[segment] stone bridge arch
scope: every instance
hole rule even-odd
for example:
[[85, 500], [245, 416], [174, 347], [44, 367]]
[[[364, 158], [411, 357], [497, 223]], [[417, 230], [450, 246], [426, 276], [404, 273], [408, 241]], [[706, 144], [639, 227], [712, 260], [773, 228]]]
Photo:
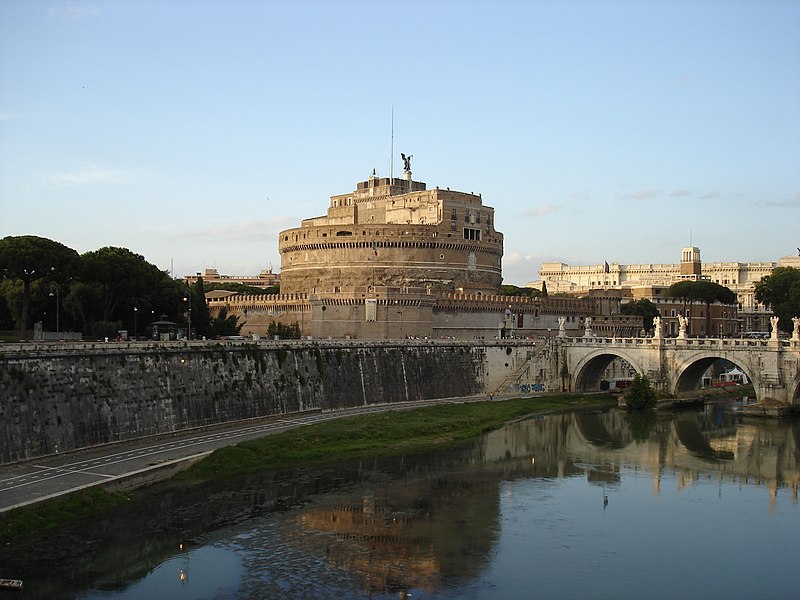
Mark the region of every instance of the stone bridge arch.
[[648, 377], [654, 387], [675, 397], [695, 393], [702, 383], [702, 374], [715, 360], [723, 359], [739, 367], [753, 384], [756, 400], [760, 402], [771, 400], [783, 404], [800, 406], [800, 340], [795, 341], [700, 338], [675, 339], [657, 338], [553, 338], [552, 349], [548, 356], [551, 377], [561, 381], [561, 389], [581, 392], [598, 390], [603, 371], [617, 357], [627, 362], [637, 374]]
[[734, 365], [743, 371], [754, 388], [756, 396], [759, 388], [758, 373], [752, 367], [747, 360], [742, 360], [743, 356], [731, 356], [731, 353], [710, 351], [692, 353], [680, 362], [673, 371], [674, 379], [668, 391], [675, 397], [692, 394], [701, 388], [703, 375], [717, 360], [724, 360]]
[[635, 357], [628, 353], [614, 348], [599, 348], [588, 353], [579, 360], [571, 370], [571, 389], [577, 392], [599, 391], [602, 374], [615, 359], [621, 359], [627, 362], [641, 376], [646, 375], [646, 370]]

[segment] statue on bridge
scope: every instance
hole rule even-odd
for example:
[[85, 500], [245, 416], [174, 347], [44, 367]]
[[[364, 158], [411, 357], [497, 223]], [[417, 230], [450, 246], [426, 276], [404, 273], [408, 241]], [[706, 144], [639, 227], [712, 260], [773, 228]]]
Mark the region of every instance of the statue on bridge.
[[565, 325], [566, 323], [567, 317], [563, 316], [559, 316], [558, 319], [559, 327], [559, 331], [558, 336], [561, 337], [566, 337]]
[[653, 336], [654, 339], [660, 339], [662, 336], [662, 321], [660, 316], [654, 316], [653, 319], [653, 327], [654, 331]]
[[779, 339], [779, 332], [778, 328], [779, 318], [778, 316], [772, 316], [770, 318], [771, 328], [772, 326], [771, 333], [771, 340], [776, 341]]
[[796, 316], [792, 318], [793, 326], [793, 333], [790, 341], [800, 342], [800, 317]]
[[686, 339], [686, 332], [688, 323], [688, 319], [683, 315], [679, 314], [677, 317], [679, 322], [679, 326], [678, 339]]
[[591, 325], [592, 319], [591, 317], [586, 317], [584, 321], [585, 328], [584, 337], [589, 338], [593, 337], [594, 335], [592, 331]]

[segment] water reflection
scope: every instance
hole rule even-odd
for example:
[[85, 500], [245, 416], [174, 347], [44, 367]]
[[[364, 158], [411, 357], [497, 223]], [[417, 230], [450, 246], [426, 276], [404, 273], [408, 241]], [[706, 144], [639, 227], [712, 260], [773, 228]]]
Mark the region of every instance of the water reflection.
[[[744, 536], [693, 560], [718, 561], [719, 575], [736, 579], [738, 569], [723, 558], [739, 543], [747, 546], [750, 567], [763, 559], [779, 570], [771, 580], [786, 586], [799, 583], [794, 571], [780, 573], [779, 556], [791, 557], [800, 528], [796, 504], [800, 469], [800, 430], [797, 422], [746, 420], [730, 405], [715, 405], [696, 411], [633, 416], [615, 410], [542, 416], [520, 421], [448, 451], [365, 461], [313, 471], [268, 472], [200, 485], [161, 485], [145, 492], [123, 509], [12, 548], [0, 549], [0, 561], [7, 573], [26, 580], [26, 597], [53, 598], [218, 597], [243, 598], [394, 597], [411, 592], [414, 597], [511, 597], [521, 593], [534, 570], [538, 589], [571, 598], [559, 577], [571, 580], [570, 569], [581, 567], [581, 580], [571, 583], [573, 594], [596, 597], [636, 597], [616, 588], [613, 596], [596, 592], [610, 569], [621, 568], [612, 560], [646, 539], [671, 557], [659, 563], [648, 550], [625, 559], [651, 575], [670, 563], [688, 583], [691, 555], [701, 543], [673, 537], [673, 520], [715, 540], [729, 537], [731, 525]], [[655, 597], [643, 577], [623, 569], [618, 575], [634, 592]]]

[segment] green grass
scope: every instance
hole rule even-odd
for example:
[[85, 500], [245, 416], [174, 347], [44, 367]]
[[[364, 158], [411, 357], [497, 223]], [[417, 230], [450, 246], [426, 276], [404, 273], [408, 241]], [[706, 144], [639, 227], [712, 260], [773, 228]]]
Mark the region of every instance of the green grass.
[[128, 498], [125, 494], [107, 492], [99, 487], [91, 487], [74, 493], [4, 513], [0, 515], [0, 543], [4, 544], [27, 535], [57, 526], [86, 516], [95, 515], [127, 502]]
[[612, 394], [587, 395], [564, 394], [513, 400], [440, 405], [417, 409], [336, 419], [249, 441], [217, 450], [208, 457], [177, 476], [182, 479], [213, 479], [258, 469], [316, 465], [359, 457], [385, 455], [421, 450], [472, 438], [500, 427], [505, 423], [531, 414], [572, 408], [616, 405], [616, 399]]

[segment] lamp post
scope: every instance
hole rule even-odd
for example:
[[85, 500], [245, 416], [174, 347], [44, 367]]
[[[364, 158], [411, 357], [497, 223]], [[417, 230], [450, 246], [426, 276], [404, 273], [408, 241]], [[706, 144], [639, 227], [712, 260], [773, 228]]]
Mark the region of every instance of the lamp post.
[[191, 341], [191, 295], [183, 298], [184, 301], [187, 302], [188, 318], [188, 324], [187, 339]]
[[138, 337], [138, 307], [135, 306], [133, 309], [134, 311], [134, 320], [135, 324], [134, 331], [134, 339], [135, 341]]
[[[60, 316], [59, 312], [60, 296], [60, 291], [59, 286], [57, 282], [51, 282], [51, 290], [54, 286], [55, 291], [56, 305], [56, 333], [58, 334], [60, 331]], [[54, 296], [52, 290], [49, 295]]]

